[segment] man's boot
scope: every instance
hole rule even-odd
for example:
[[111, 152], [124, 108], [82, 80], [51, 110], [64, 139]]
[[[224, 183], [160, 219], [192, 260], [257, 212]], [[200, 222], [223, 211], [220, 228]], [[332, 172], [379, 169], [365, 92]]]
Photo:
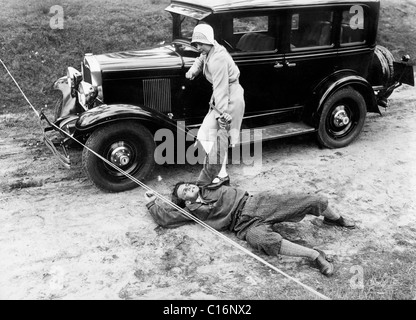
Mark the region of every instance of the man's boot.
[[326, 257], [326, 255], [323, 251], [316, 248], [313, 249], [319, 252], [319, 256], [315, 259], [315, 261], [321, 273], [328, 277], [332, 275], [333, 275], [334, 269], [334, 268], [333, 264], [328, 261]]
[[341, 217], [336, 220], [331, 220], [325, 217], [323, 220], [323, 223], [327, 225], [337, 226], [346, 228], [353, 229], [356, 227], [355, 222], [352, 221], [352, 220], [345, 218], [341, 216]]

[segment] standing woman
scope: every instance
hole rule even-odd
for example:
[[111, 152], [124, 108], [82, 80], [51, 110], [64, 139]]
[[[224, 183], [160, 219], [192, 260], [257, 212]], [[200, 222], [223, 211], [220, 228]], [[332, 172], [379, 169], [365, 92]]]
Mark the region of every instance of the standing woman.
[[[219, 123], [228, 122], [231, 120], [229, 132], [231, 146], [234, 146], [239, 140], [241, 125], [245, 108], [244, 91], [239, 82], [240, 71], [227, 50], [214, 39], [214, 33], [212, 27], [207, 24], [199, 24], [194, 29], [191, 43], [192, 42], [201, 53], [187, 73], [186, 78], [192, 80], [202, 72], [206, 78], [213, 86], [213, 92], [210, 103], [210, 108], [198, 132], [197, 138], [201, 143], [206, 153], [209, 153], [216, 139], [219, 127]], [[218, 175], [212, 182], [217, 185], [224, 184], [229, 184], [230, 179], [226, 170], [226, 165], [229, 154], [226, 154], [223, 161], [221, 170]]]

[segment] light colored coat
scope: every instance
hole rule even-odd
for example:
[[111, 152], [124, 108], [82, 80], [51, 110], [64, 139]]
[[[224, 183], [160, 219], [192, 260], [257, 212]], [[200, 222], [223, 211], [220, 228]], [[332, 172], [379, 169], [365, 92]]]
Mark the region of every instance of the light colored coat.
[[[202, 53], [195, 61], [190, 70], [195, 76], [202, 72], [206, 78], [213, 86], [213, 92], [210, 103], [215, 105], [215, 108], [221, 112], [226, 112], [232, 116], [232, 121], [230, 127], [230, 132], [231, 144], [236, 144], [239, 140], [241, 125], [245, 110], [244, 91], [239, 82], [240, 71], [230, 55], [223, 46], [214, 41], [214, 45], [208, 55]], [[203, 141], [213, 141], [216, 137], [216, 131], [219, 127], [216, 119], [220, 114], [215, 110], [211, 108], [210, 109], [204, 120], [198, 133], [198, 140]]]

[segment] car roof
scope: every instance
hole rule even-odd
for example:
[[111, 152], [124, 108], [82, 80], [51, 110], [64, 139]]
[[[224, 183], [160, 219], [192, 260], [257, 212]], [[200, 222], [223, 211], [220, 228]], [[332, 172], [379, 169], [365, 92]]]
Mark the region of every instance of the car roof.
[[211, 13], [226, 11], [249, 9], [274, 8], [293, 6], [306, 6], [340, 4], [349, 4], [353, 3], [358, 4], [380, 3], [380, 0], [365, 0], [361, 1], [357, 0], [172, 0], [171, 4], [181, 5], [189, 7], [194, 7], [213, 12]]

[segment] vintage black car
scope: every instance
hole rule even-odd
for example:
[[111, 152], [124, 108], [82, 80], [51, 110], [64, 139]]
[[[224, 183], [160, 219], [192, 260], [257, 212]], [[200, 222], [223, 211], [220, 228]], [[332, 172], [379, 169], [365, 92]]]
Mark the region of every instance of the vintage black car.
[[[194, 81], [185, 79], [185, 74], [200, 53], [190, 44], [193, 28], [200, 22], [209, 23], [214, 29], [216, 40], [229, 51], [241, 71], [240, 82], [245, 91], [246, 110], [242, 129], [262, 129], [262, 141], [315, 132], [320, 143], [327, 148], [342, 148], [355, 140], [362, 130], [367, 112], [379, 113], [379, 106], [386, 107], [389, 95], [401, 84], [414, 85], [413, 68], [407, 56], [397, 63], [386, 48], [376, 45], [380, 4], [379, 0], [197, 0], [173, 0], [165, 10], [172, 15], [173, 41], [153, 49], [94, 55], [86, 54], [79, 71], [70, 67], [67, 75], [56, 81], [53, 88], [62, 91], [62, 98], [56, 108], [56, 117], [52, 122], [44, 116], [51, 126], [45, 129], [45, 142], [66, 166], [70, 164], [65, 149], [76, 139], [109, 161], [105, 162], [84, 148], [82, 163], [87, 175], [97, 187], [114, 193], [138, 186], [113, 165], [141, 181], [149, 175], [155, 164], [154, 152], [158, 142], [153, 136], [161, 129], [168, 129], [175, 133], [179, 132], [178, 123], [183, 124], [180, 129], [189, 132], [196, 131], [207, 111], [212, 88], [202, 75]], [[59, 143], [50, 141], [48, 133], [58, 127], [65, 133]], [[57, 145], [63, 148], [64, 154], [57, 152]], [[254, 142], [242, 139], [241, 143]]]

